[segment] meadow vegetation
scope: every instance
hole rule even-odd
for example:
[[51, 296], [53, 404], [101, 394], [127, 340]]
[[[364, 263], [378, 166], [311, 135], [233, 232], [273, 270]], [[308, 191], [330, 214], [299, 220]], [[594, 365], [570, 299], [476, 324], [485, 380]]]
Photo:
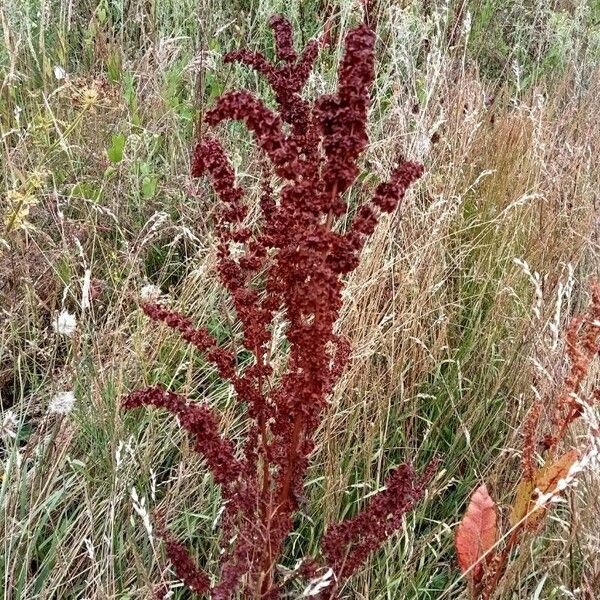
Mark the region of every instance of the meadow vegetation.
[[[268, 85], [248, 69], [223, 62], [224, 53], [243, 47], [275, 53], [268, 18], [280, 12], [293, 22], [299, 46], [325, 33], [329, 38], [307, 83], [307, 98], [334, 91], [345, 33], [361, 20], [361, 3], [353, 0], [210, 0], [112, 1], [4, 0], [0, 5], [0, 404], [0, 596], [7, 599], [150, 599], [160, 583], [177, 598], [189, 597], [172, 572], [150, 513], [158, 510], [208, 573], [216, 573], [222, 505], [220, 491], [176, 420], [156, 410], [122, 411], [122, 399], [133, 390], [159, 385], [208, 403], [222, 414], [220, 429], [229, 439], [242, 440], [248, 424], [229, 387], [204, 357], [167, 328], [151, 323], [139, 304], [157, 298], [202, 325], [225, 347], [238, 346], [242, 330], [216, 272], [215, 195], [208, 181], [190, 177], [190, 163], [198, 121], [224, 91], [246, 87], [273, 103]], [[369, 144], [356, 185], [347, 192], [349, 217], [365, 190], [388, 178], [399, 154], [423, 164], [426, 170], [395, 213], [383, 217], [346, 284], [338, 326], [353, 348], [319, 428], [294, 532], [287, 538], [280, 574], [292, 570], [300, 558], [315, 554], [326, 526], [355, 514], [383, 487], [389, 468], [410, 460], [419, 472], [437, 456], [441, 463], [424, 497], [396, 534], [339, 590], [343, 599], [468, 599], [467, 579], [458, 568], [453, 536], [473, 491], [485, 480], [505, 522], [519, 482], [524, 425], [536, 400], [555, 395], [569, 368], [564, 331], [572, 316], [585, 312], [599, 268], [598, 229], [600, 130], [600, 5], [594, 0], [443, 0], [381, 2], [377, 6], [376, 75], [368, 117]], [[550, 513], [542, 531], [526, 538], [495, 595], [500, 599], [600, 598], [598, 462], [579, 474]], [[238, 177], [258, 205], [263, 155], [243, 126], [236, 122], [219, 130]], [[597, 413], [589, 409], [561, 441], [563, 451], [597, 445]], [[541, 425], [552, 423], [551, 410], [540, 408]], [[593, 362], [584, 392], [596, 388]], [[298, 584], [290, 597], [301, 597], [305, 588]]]

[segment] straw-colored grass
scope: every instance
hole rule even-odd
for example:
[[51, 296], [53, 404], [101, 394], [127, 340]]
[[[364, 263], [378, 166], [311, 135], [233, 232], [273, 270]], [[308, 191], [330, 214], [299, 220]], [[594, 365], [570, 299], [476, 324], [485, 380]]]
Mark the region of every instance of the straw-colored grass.
[[[309, 83], [309, 92], [332, 88], [344, 30], [357, 19], [360, 3], [350, 0], [293, 2], [185, 0], [149, 3], [7, 0], [0, 5], [0, 135], [2, 150], [0, 169], [0, 420], [15, 415], [17, 436], [0, 440], [0, 537], [1, 597], [8, 599], [150, 599], [153, 583], [174, 581], [157, 538], [149, 535], [132, 503], [132, 487], [150, 509], [160, 507], [210, 572], [218, 554], [219, 495], [174, 421], [153, 410], [123, 414], [119, 398], [142, 384], [159, 382], [220, 407], [226, 434], [241, 435], [246, 424], [230, 393], [199, 356], [167, 330], [150, 323], [136, 306], [141, 288], [150, 282], [225, 342], [238, 336], [234, 314], [215, 276], [210, 212], [214, 199], [207, 184], [189, 178], [189, 155], [197, 115], [225, 89], [242, 85], [265, 93], [264, 84], [240, 68], [221, 65], [222, 53], [237, 46], [271, 47], [265, 19], [283, 10], [309, 39], [330, 19], [334, 43]], [[560, 330], [570, 315], [586, 303], [587, 281], [599, 272], [597, 222], [600, 142], [600, 16], [594, 2], [491, 1], [380, 2], [377, 74], [370, 120], [369, 171], [386, 175], [398, 151], [424, 162], [427, 173], [398, 212], [380, 225], [348, 287], [340, 327], [353, 342], [353, 355], [322, 424], [306, 490], [306, 502], [286, 551], [286, 568], [314, 549], [326, 524], [355, 510], [381, 484], [389, 467], [409, 458], [420, 468], [436, 454], [443, 466], [426, 499], [395, 536], [342, 591], [344, 599], [466, 598], [453, 550], [453, 531], [472, 489], [485, 478], [503, 508], [511, 499], [516, 481], [519, 428], [534, 396], [530, 385], [549, 391], [564, 367]], [[596, 598], [600, 587], [597, 474], [587, 473], [543, 532], [524, 549], [500, 593], [500, 598]], [[228, 141], [239, 176], [250, 186], [256, 181], [259, 154], [242, 128], [230, 127]], [[51, 397], [60, 390], [75, 390], [76, 406], [65, 418], [47, 413]], [[51, 320], [64, 308], [77, 315], [78, 327], [72, 338], [55, 334]], [[82, 280], [90, 269], [93, 303], [82, 309]], [[515, 259], [524, 261], [540, 276], [538, 297], [531, 279]], [[544, 380], [534, 362], [544, 366], [549, 376]]]

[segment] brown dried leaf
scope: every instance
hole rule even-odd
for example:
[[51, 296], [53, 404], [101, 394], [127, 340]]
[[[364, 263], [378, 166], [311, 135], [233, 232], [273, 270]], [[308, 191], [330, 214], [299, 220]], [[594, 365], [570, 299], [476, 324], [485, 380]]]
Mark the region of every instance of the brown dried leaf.
[[459, 565], [463, 573], [473, 567], [469, 574], [473, 581], [479, 581], [482, 575], [482, 564], [478, 562], [485, 553], [492, 548], [498, 539], [497, 516], [496, 505], [490, 496], [484, 483], [472, 495], [469, 505], [463, 518], [457, 529], [455, 541]]

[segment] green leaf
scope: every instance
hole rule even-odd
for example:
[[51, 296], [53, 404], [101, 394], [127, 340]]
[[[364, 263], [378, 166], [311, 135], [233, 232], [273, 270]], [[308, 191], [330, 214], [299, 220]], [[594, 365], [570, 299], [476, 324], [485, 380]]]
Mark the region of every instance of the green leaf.
[[115, 164], [120, 162], [123, 158], [123, 154], [126, 141], [126, 136], [121, 133], [112, 136], [111, 141], [111, 145], [107, 150], [107, 154], [110, 161]]
[[106, 65], [108, 77], [111, 82], [116, 83], [121, 81], [122, 67], [122, 60], [119, 51], [115, 49], [108, 56]]
[[94, 202], [99, 202], [101, 195], [101, 189], [91, 182], [81, 181], [76, 183], [72, 190], [72, 196], [75, 197], [85, 198]]
[[142, 184], [141, 188], [142, 196], [147, 199], [154, 197], [157, 187], [158, 181], [156, 176], [145, 176], [142, 180]]

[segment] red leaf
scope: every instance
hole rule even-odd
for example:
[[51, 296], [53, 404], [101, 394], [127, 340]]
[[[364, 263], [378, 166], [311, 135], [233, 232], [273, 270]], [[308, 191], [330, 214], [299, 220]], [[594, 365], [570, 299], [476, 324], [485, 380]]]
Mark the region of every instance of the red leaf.
[[498, 537], [496, 505], [490, 496], [484, 484], [477, 489], [472, 496], [464, 517], [457, 529], [455, 541], [459, 565], [464, 574], [470, 567], [474, 567], [469, 573], [469, 577], [476, 581], [480, 580], [482, 573], [482, 563], [477, 564], [481, 558], [496, 542]]

